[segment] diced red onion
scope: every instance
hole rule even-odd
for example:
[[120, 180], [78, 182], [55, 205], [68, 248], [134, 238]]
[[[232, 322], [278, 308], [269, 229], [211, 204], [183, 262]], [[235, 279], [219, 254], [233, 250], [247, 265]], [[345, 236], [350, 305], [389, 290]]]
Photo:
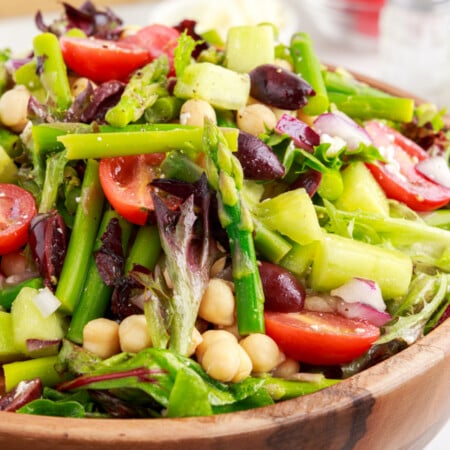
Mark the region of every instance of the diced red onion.
[[59, 346], [61, 344], [61, 340], [58, 339], [56, 340], [28, 339], [27, 338], [26, 343], [27, 353], [31, 354], [35, 353], [39, 353], [39, 355], [48, 355], [57, 354]]
[[385, 311], [386, 306], [382, 297], [381, 291], [377, 283], [371, 280], [355, 277], [348, 281], [348, 282], [341, 286], [332, 290], [331, 295], [339, 297], [346, 302], [353, 303], [360, 302], [371, 306], [380, 311]]
[[418, 162], [415, 167], [417, 171], [429, 179], [445, 187], [450, 189], [450, 170], [448, 164], [446, 160], [443, 156], [432, 156]]
[[387, 312], [376, 309], [369, 305], [359, 302], [352, 303], [348, 303], [340, 300], [337, 304], [337, 312], [343, 316], [347, 318], [354, 319], [360, 319], [365, 320], [371, 323], [376, 326], [380, 327], [382, 326], [392, 319], [391, 315]]
[[334, 137], [338, 137], [345, 141], [347, 148], [350, 152], [357, 149], [361, 142], [362, 143], [368, 145], [372, 144], [372, 140], [367, 132], [348, 116], [343, 113], [333, 113], [324, 113], [318, 116], [313, 123], [316, 130], [320, 135], [325, 134]]
[[33, 302], [39, 310], [42, 316], [45, 318], [49, 317], [50, 315], [58, 309], [61, 303], [51, 291], [49, 288], [45, 287], [46, 288], [39, 289], [38, 294], [33, 298]]

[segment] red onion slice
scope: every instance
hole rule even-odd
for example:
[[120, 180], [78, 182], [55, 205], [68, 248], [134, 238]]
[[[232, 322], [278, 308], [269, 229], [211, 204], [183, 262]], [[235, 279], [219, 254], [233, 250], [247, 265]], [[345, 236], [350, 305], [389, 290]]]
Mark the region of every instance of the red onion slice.
[[362, 143], [368, 145], [372, 144], [372, 140], [367, 132], [348, 116], [340, 112], [338, 113], [325, 113], [320, 115], [315, 119], [314, 124], [315, 129], [319, 132], [320, 135], [325, 134], [334, 138], [340, 138], [346, 143], [347, 148], [350, 152], [357, 149], [361, 142]]
[[346, 302], [351, 303], [363, 303], [372, 307], [380, 311], [385, 311], [386, 306], [382, 297], [381, 291], [378, 285], [375, 281], [354, 277], [343, 285], [331, 291], [331, 295], [339, 297]]
[[352, 303], [348, 303], [340, 300], [337, 304], [337, 312], [343, 316], [350, 319], [360, 319], [365, 320], [371, 323], [376, 326], [380, 327], [389, 322], [392, 318], [390, 314], [384, 311], [380, 311], [376, 309], [369, 305], [359, 302]]
[[312, 152], [314, 147], [320, 144], [320, 136], [306, 123], [290, 115], [285, 113], [279, 119], [275, 127], [275, 131], [281, 135], [286, 134], [292, 139], [296, 147], [302, 148], [307, 151]]
[[445, 187], [450, 189], [450, 169], [447, 162], [445, 158], [441, 156], [432, 156], [418, 162], [415, 167], [417, 171], [429, 179]]

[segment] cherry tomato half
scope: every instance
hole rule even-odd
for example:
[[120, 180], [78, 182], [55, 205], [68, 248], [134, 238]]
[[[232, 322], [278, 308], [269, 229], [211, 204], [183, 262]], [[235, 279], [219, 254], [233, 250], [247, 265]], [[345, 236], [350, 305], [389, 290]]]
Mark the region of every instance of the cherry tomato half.
[[158, 167], [164, 158], [165, 154], [158, 153], [153, 154], [119, 157], [101, 159], [99, 167], [99, 175], [102, 188], [108, 201], [116, 211], [130, 222], [140, 225], [144, 225], [147, 221], [148, 216], [150, 211], [153, 211], [154, 207], [151, 194], [152, 188], [148, 185], [157, 175], [158, 171]]
[[95, 82], [100, 83], [112, 80], [126, 80], [132, 72], [151, 61], [151, 57], [147, 49], [132, 43], [119, 41], [111, 41], [93, 38], [85, 38], [64, 36], [60, 38], [60, 44], [64, 60], [68, 67], [81, 76], [86, 77]]
[[415, 169], [416, 163], [429, 157], [426, 151], [412, 141], [388, 126], [377, 121], [366, 122], [365, 128], [371, 137], [375, 146], [386, 149], [390, 154], [387, 163], [366, 164], [385, 193], [387, 197], [403, 202], [412, 209], [416, 211], [430, 211], [446, 205], [450, 200], [450, 189], [431, 181]]
[[121, 42], [130, 44], [147, 49], [150, 56], [150, 60], [154, 60], [164, 53], [168, 56], [171, 69], [169, 74], [173, 75], [174, 73], [173, 65], [174, 51], [177, 45], [180, 34], [175, 28], [160, 24], [153, 24], [142, 28], [134, 34], [129, 35], [122, 39]]
[[29, 225], [32, 219], [36, 214], [36, 205], [33, 196], [27, 191], [13, 184], [0, 184], [0, 255], [4, 255], [19, 249], [27, 242]]
[[265, 312], [265, 318], [266, 334], [273, 338], [284, 353], [295, 360], [317, 365], [334, 365], [349, 362], [360, 356], [369, 349], [372, 343], [376, 341], [380, 334], [379, 328], [365, 321], [356, 319], [350, 319], [331, 313], [322, 313], [304, 310], [296, 313]]

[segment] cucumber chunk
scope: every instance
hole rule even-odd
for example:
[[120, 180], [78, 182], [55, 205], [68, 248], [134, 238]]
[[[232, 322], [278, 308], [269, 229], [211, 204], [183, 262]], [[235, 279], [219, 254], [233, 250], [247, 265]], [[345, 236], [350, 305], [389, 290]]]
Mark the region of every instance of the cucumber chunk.
[[274, 197], [263, 201], [255, 207], [255, 212], [261, 222], [270, 229], [275, 230], [291, 239], [301, 245], [306, 245], [322, 239], [323, 235], [312, 201], [304, 188], [297, 189], [285, 192]]
[[384, 299], [390, 299], [406, 294], [411, 280], [413, 266], [410, 257], [400, 251], [378, 247], [359, 241], [332, 234], [325, 234], [323, 240], [318, 243], [314, 257], [310, 279], [311, 287], [317, 291], [328, 291], [342, 285], [354, 277], [359, 277], [376, 281], [380, 287]]
[[187, 66], [182, 75], [177, 81], [174, 90], [174, 94], [179, 97], [184, 99], [197, 98], [202, 99], [208, 102], [213, 106], [222, 109], [237, 110], [246, 105], [250, 91], [250, 79], [248, 74], [236, 72], [221, 66], [206, 62], [196, 63]]
[[335, 203], [336, 208], [345, 211], [355, 211], [359, 210], [365, 212], [378, 214], [386, 217], [389, 216], [389, 206], [388, 201], [383, 191], [372, 175], [370, 171], [363, 162], [356, 162], [349, 165], [342, 171], [343, 191]]
[[229, 29], [227, 36], [225, 51], [225, 66], [233, 71], [244, 73], [249, 72], [256, 67], [263, 64], [272, 64], [274, 61], [274, 31], [273, 26], [267, 24], [263, 25], [258, 25], [254, 26], [250, 25], [236, 26]]
[[0, 363], [3, 363], [15, 360], [19, 358], [21, 354], [16, 345], [13, 338], [12, 323], [11, 314], [0, 310]]
[[[38, 352], [27, 352], [27, 339], [49, 340], [49, 341], [63, 339], [65, 332], [65, 322], [63, 316], [56, 312], [52, 313], [47, 317], [43, 317], [40, 311], [33, 301], [34, 297], [38, 294], [38, 290], [30, 287], [23, 287], [12, 304], [11, 311], [13, 337], [15, 345], [23, 354], [33, 357], [44, 356]], [[56, 353], [58, 349], [53, 346], [53, 353]]]

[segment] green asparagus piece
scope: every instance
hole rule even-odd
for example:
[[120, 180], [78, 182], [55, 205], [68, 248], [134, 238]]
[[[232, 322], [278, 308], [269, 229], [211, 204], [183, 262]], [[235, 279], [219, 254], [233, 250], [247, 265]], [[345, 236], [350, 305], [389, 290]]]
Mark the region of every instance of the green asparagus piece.
[[125, 273], [128, 273], [132, 269], [134, 265], [139, 265], [153, 271], [161, 251], [161, 244], [157, 227], [152, 225], [139, 227], [136, 236], [125, 263]]
[[353, 118], [362, 119], [378, 118], [402, 122], [411, 122], [414, 112], [414, 99], [395, 97], [387, 97], [360, 95], [349, 95], [332, 92], [328, 94], [330, 102], [335, 104], [338, 109]]
[[119, 127], [123, 127], [127, 125], [131, 122], [135, 122], [141, 118], [147, 108], [153, 105], [160, 95], [168, 94], [163, 84], [167, 77], [169, 66], [168, 57], [163, 55], [153, 61], [134, 73], [127, 85], [118, 103], [106, 113], [105, 119], [109, 124]]
[[14, 300], [17, 296], [23, 287], [28, 287], [38, 289], [43, 287], [43, 280], [39, 277], [29, 279], [17, 284], [9, 286], [3, 287], [0, 291], [0, 308], [9, 311]]
[[68, 247], [66, 256], [55, 294], [57, 298], [61, 301], [61, 311], [67, 313], [72, 313], [78, 301], [86, 275], [88, 268], [88, 262], [91, 255], [100, 221], [102, 217], [104, 199], [104, 195], [99, 181], [98, 172], [98, 162], [92, 159], [87, 162], [85, 174], [83, 180], [81, 192], [81, 197], [76, 212], [74, 224]]
[[292, 36], [290, 46], [290, 51], [295, 72], [311, 85], [315, 92], [315, 95], [308, 98], [308, 103], [302, 108], [305, 113], [311, 115], [318, 115], [328, 110], [329, 102], [327, 92], [322, 74], [321, 64], [315, 52], [311, 38], [307, 33], [299, 32]]
[[255, 246], [259, 253], [268, 260], [274, 263], [278, 263], [289, 253], [292, 248], [291, 243], [275, 231], [271, 230], [261, 223], [260, 221], [254, 220], [254, 225], [255, 229], [254, 238]]
[[[74, 310], [67, 334], [67, 338], [76, 343], [81, 344], [83, 340], [83, 330], [85, 325], [92, 320], [104, 316], [113, 291], [113, 287], [107, 286], [102, 279], [98, 270], [93, 253], [91, 253], [85, 282], [78, 302]], [[97, 235], [93, 250], [98, 250], [102, 244], [102, 238], [111, 220], [115, 219], [119, 220], [121, 227], [123, 244], [126, 245], [131, 232], [132, 224], [121, 218], [114, 210], [107, 210], [104, 214]]]
[[236, 299], [236, 304], [239, 333], [243, 335], [251, 333], [261, 333], [265, 330], [263, 313], [264, 295], [257, 265], [253, 237], [253, 222], [249, 212], [242, 200], [240, 191], [243, 183], [243, 172], [239, 162], [230, 150], [223, 135], [216, 126], [209, 122], [204, 127], [204, 149], [206, 156], [206, 172], [210, 185], [217, 191], [219, 207], [219, 217], [221, 224], [227, 232], [230, 243]]
[[27, 380], [31, 380], [35, 378], [40, 378], [44, 386], [53, 386], [64, 380], [63, 377], [55, 370], [55, 366], [58, 356], [49, 356], [44, 357], [8, 363], [3, 365], [3, 368], [5, 380], [5, 390], [8, 392], [15, 388], [21, 381]]
[[203, 169], [188, 157], [182, 153], [177, 151], [169, 152], [161, 165], [161, 168], [164, 174], [168, 178], [173, 178], [188, 182], [194, 182], [200, 179], [203, 172]]
[[[151, 131], [140, 131], [106, 132], [83, 134], [67, 134], [56, 138], [67, 150], [67, 156], [69, 160], [74, 159], [99, 158], [162, 152], [178, 149], [189, 152], [201, 150], [202, 143], [203, 127], [198, 127], [178, 125], [174, 128], [158, 129]], [[238, 130], [228, 129], [224, 132], [227, 143], [232, 152], [237, 149], [237, 142]]]
[[183, 101], [177, 97], [171, 96], [162, 96], [157, 99], [153, 105], [145, 110], [144, 114], [144, 118], [146, 122], [151, 123], [165, 123], [178, 118]]
[[62, 152], [56, 153], [47, 158], [45, 176], [39, 208], [39, 213], [44, 213], [48, 212], [56, 207], [59, 186], [64, 182], [64, 169], [67, 162], [67, 159], [63, 150]]
[[63, 113], [68, 109], [72, 102], [72, 96], [68, 79], [67, 72], [58, 39], [54, 34], [48, 32], [37, 35], [33, 41], [34, 54], [38, 65], [41, 63], [43, 68], [40, 77], [41, 83], [48, 94], [48, 101], [50, 105], [55, 107], [57, 113]]
[[370, 86], [356, 79], [349, 73], [339, 69], [333, 71], [329, 70], [324, 73], [324, 81], [328, 92], [333, 92], [350, 95], [363, 95], [375, 97], [390, 97], [390, 95], [385, 92]]
[[45, 102], [47, 94], [42, 84], [38, 74], [36, 59], [31, 60], [20, 67], [14, 72], [14, 76], [16, 84], [23, 85], [27, 88], [29, 92], [41, 102]]

